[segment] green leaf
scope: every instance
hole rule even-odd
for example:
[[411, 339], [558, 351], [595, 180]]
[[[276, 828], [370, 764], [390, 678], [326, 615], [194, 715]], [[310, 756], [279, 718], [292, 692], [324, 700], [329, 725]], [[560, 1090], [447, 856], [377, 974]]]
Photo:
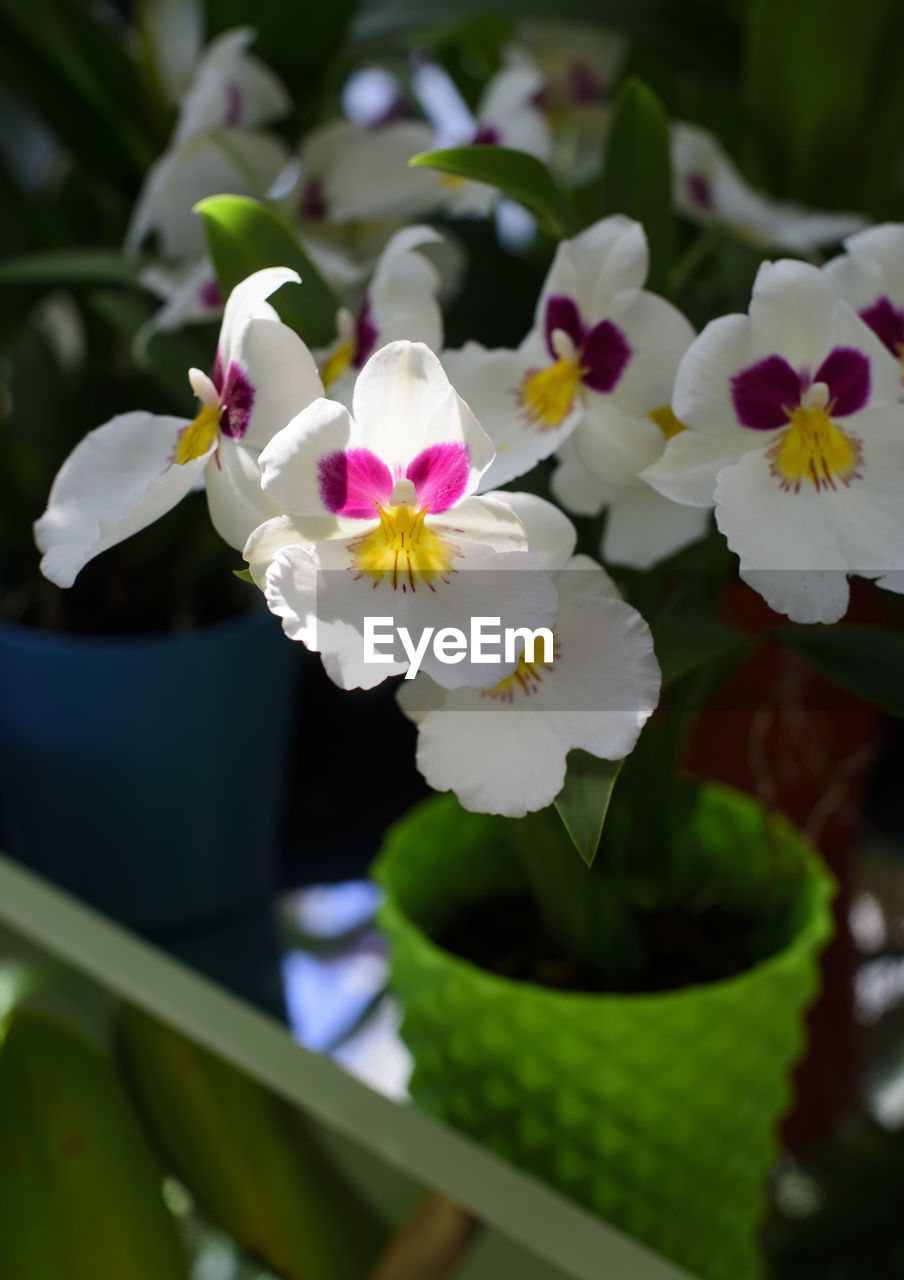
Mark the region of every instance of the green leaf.
[[832, 682], [896, 717], [904, 717], [904, 634], [894, 630], [869, 627], [845, 627], [816, 625], [804, 627], [781, 627], [771, 633], [778, 641], [801, 655]]
[[491, 185], [507, 196], [517, 201], [533, 212], [550, 232], [561, 239], [574, 233], [575, 227], [573, 212], [547, 167], [535, 157], [524, 152], [492, 145], [480, 145], [428, 151], [413, 157], [408, 163], [413, 166], [432, 168], [450, 175]]
[[241, 581], [255, 585], [255, 581], [249, 569], [245, 568], [246, 569], [233, 569], [232, 571], [234, 576]]
[[624, 761], [605, 761], [579, 749], [569, 752], [565, 785], [553, 802], [565, 827], [586, 865], [591, 866], [595, 858], [614, 786]]
[[[834, 207], [859, 207], [859, 181], [873, 144], [873, 121], [894, 83], [889, 78], [887, 62], [900, 47], [900, 33], [894, 29], [901, 8], [891, 0], [796, 0], [792, 14], [786, 0], [750, 0], [746, 10], [744, 90], [748, 111], [758, 130], [767, 170], [762, 179], [774, 193]], [[862, 146], [864, 136], [870, 136], [871, 147]]]
[[296, 270], [302, 279], [301, 287], [290, 283], [280, 289], [273, 302], [281, 318], [311, 347], [327, 345], [335, 336], [339, 299], [318, 271], [288, 222], [275, 210], [251, 198], [229, 195], [219, 195], [202, 200], [194, 208], [203, 218], [208, 247], [224, 296], [250, 274], [266, 267], [283, 266]]
[[174, 1221], [162, 1200], [160, 1167], [110, 1062], [88, 1040], [55, 1017], [20, 1009], [12, 1017], [0, 1053], [0, 1231], [3, 1241], [3, 1276], [66, 1277], [127, 1275], [133, 1280], [187, 1280], [188, 1267]]
[[332, 0], [327, 4], [298, 3], [288, 5], [285, 0], [256, 0], [251, 10], [247, 0], [207, 0], [206, 7], [208, 40], [224, 30], [251, 24], [257, 33], [252, 52], [276, 71], [297, 95], [315, 86], [329, 68], [330, 60], [342, 44], [346, 28], [355, 9], [355, 0]]
[[663, 688], [667, 687], [695, 671], [726, 661], [740, 661], [750, 653], [755, 646], [753, 638], [710, 618], [697, 615], [681, 620], [670, 615], [653, 625], [654, 647], [661, 671]]
[[0, 262], [0, 285], [35, 285], [48, 286], [85, 284], [120, 285], [143, 288], [134, 264], [124, 255], [115, 250], [62, 248], [25, 254]]
[[642, 81], [632, 78], [625, 83], [616, 98], [606, 149], [605, 166], [601, 184], [601, 202], [597, 217], [620, 213], [643, 223], [650, 249], [650, 269], [648, 288], [664, 293], [674, 250], [674, 220], [672, 206], [672, 183], [668, 118], [661, 101]]
[[149, 138], [149, 122], [136, 67], [114, 25], [98, 19], [92, 7], [75, 0], [0, 0], [0, 65], [3, 81], [34, 108], [70, 147], [77, 158], [113, 183], [139, 178], [151, 163], [155, 149]]

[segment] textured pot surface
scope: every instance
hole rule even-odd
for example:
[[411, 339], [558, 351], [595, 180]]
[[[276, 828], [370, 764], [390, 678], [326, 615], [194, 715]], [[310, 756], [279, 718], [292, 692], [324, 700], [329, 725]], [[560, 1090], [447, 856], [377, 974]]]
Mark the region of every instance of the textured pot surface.
[[521, 887], [520, 867], [494, 840], [495, 819], [463, 812], [449, 795], [430, 799], [391, 829], [375, 872], [387, 895], [380, 920], [392, 944], [392, 983], [405, 1009], [402, 1034], [416, 1061], [410, 1091], [421, 1105], [706, 1280], [752, 1280], [762, 1274], [757, 1237], [766, 1206], [766, 1178], [778, 1152], [777, 1125], [790, 1103], [790, 1070], [804, 1046], [803, 1014], [819, 987], [817, 957], [831, 930], [832, 880], [803, 836], [781, 817], [768, 818], [753, 799], [723, 787], [705, 787], [691, 830], [695, 849], [721, 887], [724, 900], [740, 909], [769, 884], [781, 884], [786, 903], [784, 932], [771, 956], [737, 977], [675, 991], [633, 995], [560, 992], [496, 976], [440, 949], [431, 938], [458, 903]]
[[90, 638], [0, 623], [0, 845], [21, 861], [129, 926], [149, 930], [174, 929], [223, 916], [269, 892], [272, 881], [285, 778], [285, 749], [293, 710], [298, 651], [282, 634], [278, 622], [261, 608], [231, 620], [183, 634], [130, 638]]

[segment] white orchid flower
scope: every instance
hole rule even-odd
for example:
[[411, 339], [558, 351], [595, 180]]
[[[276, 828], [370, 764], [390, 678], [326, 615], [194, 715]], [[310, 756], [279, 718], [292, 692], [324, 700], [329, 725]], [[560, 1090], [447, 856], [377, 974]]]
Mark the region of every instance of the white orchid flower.
[[432, 130], [425, 122], [412, 120], [391, 121], [376, 128], [367, 128], [352, 121], [338, 120], [310, 131], [303, 140], [300, 157], [300, 179], [288, 202], [290, 210], [310, 235], [331, 226], [416, 217], [436, 206], [436, 175], [427, 170], [408, 167], [409, 158], [432, 145]]
[[401, 687], [397, 696], [404, 712], [418, 724], [417, 765], [429, 784], [438, 791], [453, 790], [465, 809], [516, 818], [549, 805], [564, 785], [568, 751], [579, 747], [603, 759], [618, 760], [630, 752], [659, 698], [660, 676], [649, 629], [639, 613], [622, 601], [605, 571], [586, 557], [572, 555], [576, 536], [568, 520], [554, 506], [532, 495], [506, 492], [500, 495], [517, 513], [527, 533], [529, 546], [553, 577], [560, 599], [554, 626], [554, 653], [550, 662], [524, 653], [516, 670], [489, 690], [462, 688], [449, 692], [424, 675]]
[[[344, 688], [369, 687], [408, 669], [409, 660], [398, 659], [383, 665], [367, 660], [363, 641], [369, 617], [388, 617], [414, 637], [482, 617], [496, 617], [502, 627], [546, 626], [555, 612], [555, 591], [530, 555], [520, 520], [502, 500], [475, 496], [477, 486], [493, 455], [491, 443], [468, 408], [452, 388], [436, 356], [424, 344], [396, 341], [374, 353], [355, 382], [352, 417], [343, 405], [323, 399], [301, 412], [260, 454], [264, 493], [286, 513], [253, 532], [244, 555], [288, 635], [321, 654], [329, 676]], [[490, 683], [518, 664], [515, 656], [505, 665], [446, 664], [430, 650], [422, 665], [449, 687], [469, 681]]]
[[904, 407], [900, 403], [900, 366], [875, 334], [838, 295], [824, 272], [797, 260], [763, 264], [756, 278], [748, 316], [730, 315], [711, 322], [688, 350], [675, 379], [674, 412], [689, 429], [671, 439], [661, 459], [644, 473], [649, 482], [672, 500], [715, 509], [717, 524], [740, 559], [740, 574], [773, 608], [799, 622], [835, 622], [847, 611], [849, 573], [879, 579], [879, 584], [896, 590], [904, 575]]
[[841, 295], [870, 327], [900, 364], [902, 380], [904, 384], [904, 223], [871, 226], [844, 241], [845, 253], [825, 264], [823, 269]]
[[[177, 331], [188, 325], [217, 320], [223, 315], [224, 301], [211, 260], [206, 255], [191, 266], [183, 265], [171, 266], [155, 263], [141, 271], [141, 282], [163, 301], [163, 305], [142, 327], [136, 336], [135, 347], [138, 359], [142, 359], [151, 339], [156, 333]], [[302, 246], [325, 280], [335, 289], [346, 289], [359, 283], [364, 270], [339, 250], [309, 242], [302, 242]]]
[[142, 32], [149, 41], [155, 72], [168, 101], [172, 103], [180, 102], [189, 89], [194, 69], [202, 48], [204, 20], [200, 0], [155, 0], [155, 3], [143, 6], [140, 19]]
[[212, 376], [192, 368], [188, 378], [203, 407], [193, 421], [137, 411], [120, 415], [88, 434], [64, 463], [52, 487], [47, 509], [35, 526], [36, 543], [43, 554], [41, 572], [58, 586], [69, 587], [88, 560], [159, 519], [203, 480], [213, 525], [229, 544], [240, 549], [253, 529], [278, 511], [262, 492], [257, 459], [260, 448], [300, 410], [323, 392], [312, 356], [294, 332], [282, 323], [265, 299], [286, 282], [299, 280], [295, 272], [284, 268], [268, 268], [250, 277], [233, 290], [227, 302]]
[[775, 200], [757, 191], [746, 182], [713, 134], [697, 126], [677, 121], [672, 125], [671, 142], [675, 207], [689, 218], [703, 225], [723, 224], [740, 238], [766, 249], [779, 248], [798, 253], [807, 254], [823, 246], [835, 244], [866, 225], [866, 219], [854, 213], [814, 211], [792, 203]]
[[350, 407], [356, 376], [376, 349], [399, 339], [418, 340], [437, 352], [441, 346], [443, 330], [442, 315], [436, 296], [440, 286], [440, 276], [432, 262], [418, 250], [429, 244], [442, 243], [442, 237], [429, 226], [412, 226], [396, 232], [380, 255], [357, 313], [341, 308], [338, 314], [336, 340], [327, 348], [315, 354], [325, 390], [329, 397]]
[[624, 36], [596, 25], [547, 22], [518, 23], [515, 42], [504, 51], [508, 64], [535, 66], [542, 79], [542, 86], [531, 101], [548, 120], [556, 142], [554, 163], [575, 185], [590, 181], [601, 169], [604, 150], [603, 144], [610, 118], [609, 98], [626, 56], [628, 45]]
[[226, 31], [212, 42], [199, 61], [190, 88], [183, 101], [172, 141], [176, 147], [192, 138], [219, 130], [239, 128], [254, 129], [287, 115], [292, 106], [291, 97], [275, 73], [260, 60], [246, 52], [257, 34], [249, 26]]
[[[545, 161], [551, 158], [553, 147], [552, 131], [536, 100], [544, 85], [543, 76], [536, 67], [523, 63], [504, 67], [489, 80], [474, 113], [470, 111], [447, 72], [436, 63], [425, 62], [414, 68], [413, 88], [433, 128], [433, 137], [424, 149], [487, 145], [497, 145], [525, 152]], [[449, 215], [455, 217], [487, 216], [499, 199], [499, 193], [491, 186], [450, 175], [433, 173], [434, 201]]]
[[648, 269], [648, 248], [641, 225], [619, 215], [598, 222], [572, 240], [561, 242], [540, 296], [533, 328], [517, 351], [488, 351], [474, 343], [442, 355], [451, 379], [472, 406], [494, 442], [498, 454], [483, 483], [487, 489], [509, 482], [569, 442], [568, 463], [556, 477], [556, 494], [575, 512], [596, 512], [607, 502], [613, 508], [604, 546], [606, 559], [644, 566], [702, 535], [706, 518], [668, 511], [656, 530], [649, 527], [648, 517], [667, 505], [660, 497], [648, 493], [639, 473], [660, 456], [668, 435], [679, 427], [668, 409], [677, 365], [694, 336], [690, 325], [672, 305], [643, 289]]
[[288, 112], [292, 100], [277, 78], [265, 65], [245, 52], [255, 33], [248, 27], [221, 34], [203, 55], [183, 104], [170, 146], [149, 170], [134, 210], [125, 242], [128, 250], [135, 252], [151, 232], [156, 232], [165, 258], [198, 260], [204, 250], [203, 227], [192, 209], [200, 199], [225, 191], [235, 194], [264, 195], [288, 162], [289, 151], [280, 138], [262, 131], [259, 126]]

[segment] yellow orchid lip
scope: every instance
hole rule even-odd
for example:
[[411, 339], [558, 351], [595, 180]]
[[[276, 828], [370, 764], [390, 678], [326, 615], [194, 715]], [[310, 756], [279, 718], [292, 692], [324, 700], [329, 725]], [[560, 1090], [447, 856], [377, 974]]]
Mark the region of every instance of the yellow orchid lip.
[[220, 404], [212, 405], [205, 403], [195, 419], [180, 432], [173, 458], [174, 465], [182, 465], [206, 455], [219, 438], [221, 408]]
[[520, 387], [519, 396], [527, 421], [541, 430], [549, 430], [560, 426], [570, 412], [584, 373], [578, 359], [560, 355], [556, 362], [544, 369], [529, 371]]
[[543, 681], [545, 674], [553, 669], [554, 662], [562, 656], [558, 641], [554, 639], [553, 661], [549, 662], [537, 660], [529, 661], [523, 651], [515, 671], [488, 690], [481, 691], [480, 697], [511, 704], [519, 694], [528, 697], [536, 693]]
[[862, 445], [856, 437], [842, 430], [831, 418], [833, 403], [829, 401], [828, 387], [823, 383], [815, 383], [804, 396], [799, 406], [788, 412], [789, 426], [768, 452], [772, 474], [778, 478], [783, 489], [798, 492], [806, 479], [817, 491], [837, 488], [836, 481], [846, 485], [860, 476], [859, 467], [862, 461]]
[[437, 582], [446, 580], [452, 571], [452, 562], [457, 553], [455, 546], [424, 523], [430, 507], [414, 508], [415, 490], [411, 480], [400, 480], [394, 487], [389, 505], [376, 507], [380, 522], [374, 529], [351, 544], [354, 566], [361, 576], [370, 577], [376, 587], [387, 579], [393, 590], [415, 591], [420, 583], [435, 592]]

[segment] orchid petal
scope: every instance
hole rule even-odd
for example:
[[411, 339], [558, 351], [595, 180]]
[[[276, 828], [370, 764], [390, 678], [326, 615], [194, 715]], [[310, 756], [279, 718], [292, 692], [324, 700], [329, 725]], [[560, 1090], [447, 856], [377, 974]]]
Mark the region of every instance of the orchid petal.
[[280, 507], [261, 489], [261, 476], [258, 459], [258, 451], [225, 438], [220, 441], [219, 450], [208, 462], [205, 472], [205, 484], [210, 517], [216, 532], [232, 547], [241, 551], [253, 529], [280, 513]]
[[43, 555], [41, 571], [60, 587], [70, 587], [81, 570], [90, 559], [149, 525], [171, 509], [196, 485], [211, 451], [180, 466], [172, 462], [178, 439], [188, 425], [187, 420], [137, 411], [118, 416], [88, 434], [67, 458], [53, 483], [46, 510], [35, 525], [35, 539]]

